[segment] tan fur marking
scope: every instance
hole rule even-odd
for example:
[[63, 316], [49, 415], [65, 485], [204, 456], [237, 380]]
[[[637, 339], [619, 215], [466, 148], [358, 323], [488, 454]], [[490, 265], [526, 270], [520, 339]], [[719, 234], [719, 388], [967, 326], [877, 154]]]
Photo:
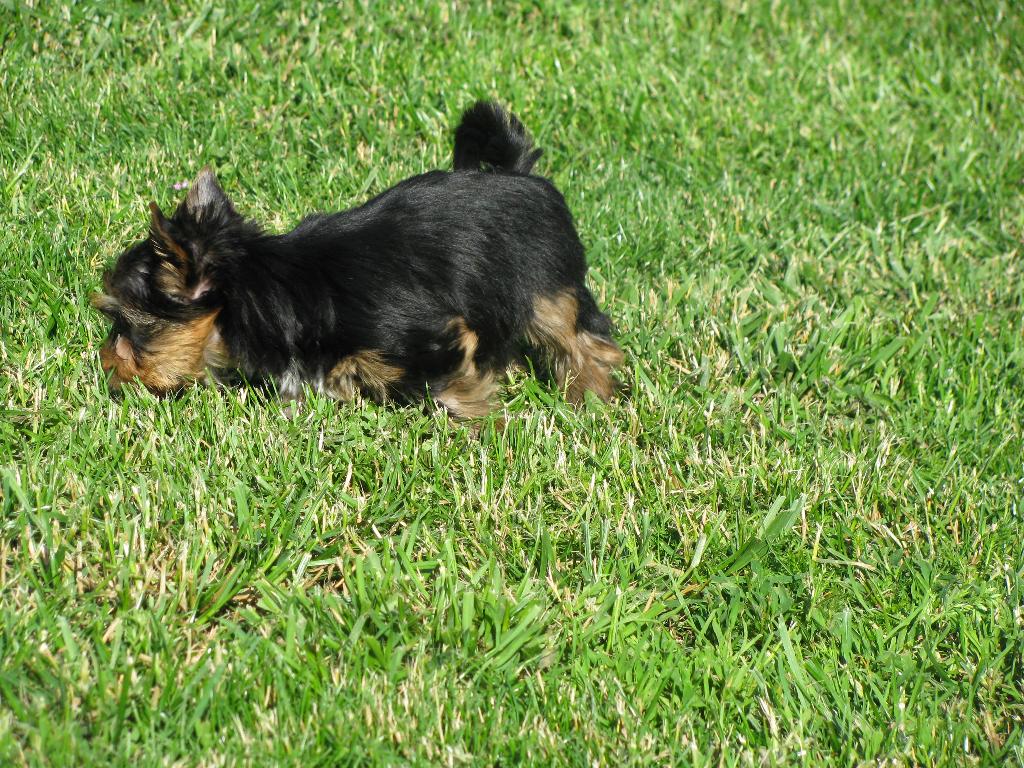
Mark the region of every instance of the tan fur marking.
[[346, 357], [326, 375], [325, 386], [327, 393], [340, 400], [352, 400], [362, 392], [378, 401], [386, 400], [392, 385], [403, 377], [403, 370], [386, 362], [378, 350], [363, 350]]
[[440, 403], [456, 418], [469, 418], [485, 416], [495, 408], [495, 394], [497, 390], [497, 384], [492, 373], [479, 371], [474, 358], [480, 341], [478, 335], [470, 329], [462, 317], [455, 317], [448, 326], [457, 333], [459, 349], [463, 352], [463, 359], [459, 367], [434, 396], [436, 401]]
[[218, 310], [186, 323], [175, 324], [160, 332], [150, 340], [144, 351], [131, 349], [129, 355], [119, 355], [110, 341], [101, 348], [101, 366], [109, 373], [111, 388], [118, 389], [123, 382], [138, 378], [151, 391], [162, 393], [177, 389], [189, 383], [205, 380], [207, 366], [225, 367], [229, 364], [227, 349], [215, 327]]
[[577, 326], [578, 304], [574, 296], [566, 292], [551, 296], [538, 297], [534, 303], [534, 316], [527, 330], [527, 340], [546, 355], [554, 376], [560, 387], [567, 387], [567, 399], [577, 403], [583, 400], [585, 391], [590, 390], [604, 400], [608, 400], [615, 394], [616, 384], [611, 375], [613, 369], [623, 362], [623, 353], [613, 341], [586, 331], [580, 331]]
[[590, 390], [607, 402], [615, 395], [617, 385], [611, 374], [613, 370], [622, 364], [624, 356], [620, 348], [614, 342], [586, 331], [577, 335], [578, 351], [581, 361], [575, 378], [569, 385], [570, 399], [582, 401], [584, 391]]
[[101, 366], [104, 372], [108, 374], [110, 388], [116, 391], [120, 389], [121, 384], [125, 381], [138, 377], [138, 370], [134, 362], [134, 358], [127, 360], [123, 359], [115, 352], [113, 344], [106, 342], [100, 350]]
[[492, 374], [471, 373], [460, 372], [447, 382], [442, 390], [435, 395], [435, 399], [443, 405], [455, 418], [469, 418], [485, 416], [495, 408], [494, 396], [497, 390], [497, 385]]
[[213, 333], [217, 311], [198, 319], [175, 326], [158, 335], [149, 343], [141, 361], [139, 377], [148, 388], [158, 391], [165, 391], [177, 388], [188, 381], [205, 379], [207, 343]]
[[156, 280], [160, 288], [169, 293], [183, 293], [186, 288], [186, 281], [188, 266], [190, 260], [189, 256], [182, 246], [171, 236], [167, 229], [167, 221], [155, 202], [150, 202], [151, 216], [151, 231], [153, 235], [151, 242], [157, 253], [163, 257]]
[[459, 347], [463, 352], [465, 358], [464, 363], [475, 368], [475, 356], [479, 343], [479, 339], [476, 333], [470, 329], [462, 317], [456, 317], [449, 324], [449, 328], [457, 333], [459, 338], [458, 341]]

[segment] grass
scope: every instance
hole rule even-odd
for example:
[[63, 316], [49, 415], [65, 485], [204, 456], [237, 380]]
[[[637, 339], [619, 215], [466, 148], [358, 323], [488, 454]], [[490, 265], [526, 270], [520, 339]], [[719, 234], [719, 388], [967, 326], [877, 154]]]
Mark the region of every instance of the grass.
[[[18, 765], [671, 765], [1020, 765], [1024, 759], [1024, 376], [1024, 64], [1024, 18], [1015, 2], [571, 3], [362, 3], [339, 8], [245, 1], [231, 4], [0, 4], [0, 367], [0, 763]], [[518, 376], [505, 389], [507, 427], [485, 424], [480, 437], [423, 409], [336, 404], [316, 396], [291, 420], [280, 403], [249, 391], [202, 390], [165, 402], [135, 391], [115, 404], [102, 387], [96, 349], [107, 328], [86, 302], [103, 266], [145, 229], [149, 199], [172, 206], [175, 184], [211, 162], [241, 209], [281, 230], [309, 211], [353, 205], [409, 175], [450, 163], [452, 121], [467, 102], [495, 95], [519, 113], [547, 152], [539, 167], [564, 190], [591, 256], [591, 283], [620, 330], [631, 397], [617, 404], [573, 409], [548, 385]]]

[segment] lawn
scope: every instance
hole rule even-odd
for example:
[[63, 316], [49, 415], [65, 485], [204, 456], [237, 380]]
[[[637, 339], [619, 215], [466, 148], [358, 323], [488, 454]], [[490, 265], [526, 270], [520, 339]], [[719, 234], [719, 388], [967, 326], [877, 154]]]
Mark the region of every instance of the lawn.
[[[13, 3], [0, 4], [0, 757], [2, 765], [1021, 765], [1024, 749], [1024, 14], [1015, 2], [619, 2], [369, 3], [298, 10], [286, 3]], [[147, 228], [149, 200], [172, 209], [181, 183], [209, 162], [240, 209], [280, 232], [311, 211], [353, 206], [409, 175], [451, 164], [451, 131], [460, 111], [477, 97], [496, 97], [520, 115], [546, 153], [536, 168], [563, 189], [590, 255], [590, 284], [619, 329], [628, 397], [575, 409], [552, 385], [515, 373], [502, 389], [505, 423], [457, 424], [430, 408], [337, 403], [313, 394], [296, 413], [258, 390], [195, 389], [171, 401], [133, 390], [116, 403], [103, 386], [97, 351], [107, 327], [87, 303], [105, 265]]]

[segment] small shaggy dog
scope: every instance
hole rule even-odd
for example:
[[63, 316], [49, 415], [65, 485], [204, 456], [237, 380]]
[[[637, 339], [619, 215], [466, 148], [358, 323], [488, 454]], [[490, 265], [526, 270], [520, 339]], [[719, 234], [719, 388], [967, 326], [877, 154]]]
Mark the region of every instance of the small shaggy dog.
[[562, 194], [546, 179], [529, 173], [539, 156], [520, 121], [495, 103], [479, 102], [466, 111], [455, 133], [454, 172], [434, 171], [405, 180], [357, 208], [340, 213], [311, 215], [287, 234], [270, 234], [238, 213], [209, 169], [203, 169], [169, 219], [152, 202], [149, 237], [125, 251], [104, 277], [104, 289], [92, 303], [114, 323], [100, 358], [113, 390], [134, 378], [159, 395], [174, 392], [191, 383], [241, 372], [248, 380], [273, 382], [283, 397], [299, 398], [305, 384], [339, 399], [412, 400], [429, 395], [457, 418], [481, 416], [493, 409], [498, 373], [527, 353], [544, 366], [575, 403], [589, 390], [606, 400], [616, 391], [612, 370], [622, 362], [622, 353], [610, 335], [611, 326], [585, 285], [586, 257]]

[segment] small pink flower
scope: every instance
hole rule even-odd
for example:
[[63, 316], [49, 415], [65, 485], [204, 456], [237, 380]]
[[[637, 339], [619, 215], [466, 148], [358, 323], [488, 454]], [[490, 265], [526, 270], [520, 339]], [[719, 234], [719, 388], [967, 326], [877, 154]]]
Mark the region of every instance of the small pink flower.
[[173, 184], [173, 190], [180, 190], [188, 188], [189, 184], [188, 180], [183, 180]]

